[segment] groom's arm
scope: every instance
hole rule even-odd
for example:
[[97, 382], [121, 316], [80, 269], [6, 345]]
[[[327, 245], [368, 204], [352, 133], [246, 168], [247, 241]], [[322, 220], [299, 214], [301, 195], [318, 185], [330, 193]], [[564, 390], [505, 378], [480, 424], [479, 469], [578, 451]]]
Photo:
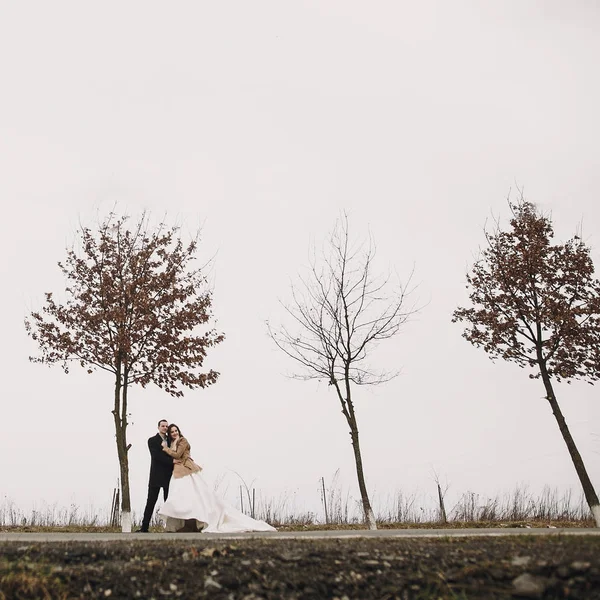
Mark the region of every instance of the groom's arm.
[[162, 445], [159, 439], [155, 437], [148, 439], [148, 445], [149, 449], [152, 459], [169, 466], [172, 466], [174, 460], [168, 455], [162, 451]]

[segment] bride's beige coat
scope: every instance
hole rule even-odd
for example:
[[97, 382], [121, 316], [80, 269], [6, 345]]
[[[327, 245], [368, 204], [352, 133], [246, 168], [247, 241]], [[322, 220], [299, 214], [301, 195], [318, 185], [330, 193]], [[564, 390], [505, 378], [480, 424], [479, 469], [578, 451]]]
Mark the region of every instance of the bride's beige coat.
[[191, 446], [185, 437], [179, 437], [176, 441], [173, 448], [163, 446], [162, 450], [175, 459], [181, 461], [181, 462], [174, 463], [173, 474], [173, 478], [181, 478], [194, 472], [198, 472], [202, 470], [202, 468], [194, 462], [190, 455]]

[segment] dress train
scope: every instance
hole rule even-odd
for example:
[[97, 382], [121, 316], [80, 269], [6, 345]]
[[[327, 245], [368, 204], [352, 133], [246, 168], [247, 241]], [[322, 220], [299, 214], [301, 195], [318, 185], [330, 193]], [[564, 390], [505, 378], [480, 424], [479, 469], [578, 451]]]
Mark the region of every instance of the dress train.
[[253, 519], [234, 508], [225, 504], [208, 486], [198, 471], [179, 478], [172, 477], [169, 486], [169, 494], [167, 500], [159, 511], [159, 516], [166, 522], [166, 531], [172, 532], [181, 529], [185, 524], [186, 520], [195, 519], [199, 530], [208, 533], [230, 533], [276, 531], [274, 527], [263, 521]]

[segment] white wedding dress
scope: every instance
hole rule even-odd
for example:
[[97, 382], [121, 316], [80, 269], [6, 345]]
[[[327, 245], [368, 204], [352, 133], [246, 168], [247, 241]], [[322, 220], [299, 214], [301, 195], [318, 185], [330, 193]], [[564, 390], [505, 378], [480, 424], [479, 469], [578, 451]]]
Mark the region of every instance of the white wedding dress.
[[208, 533], [230, 533], [276, 531], [274, 527], [263, 521], [255, 520], [232, 507], [226, 505], [208, 486], [198, 471], [179, 478], [171, 477], [168, 498], [160, 510], [159, 515], [166, 523], [166, 531], [173, 532], [183, 527], [186, 520], [195, 519], [199, 530]]

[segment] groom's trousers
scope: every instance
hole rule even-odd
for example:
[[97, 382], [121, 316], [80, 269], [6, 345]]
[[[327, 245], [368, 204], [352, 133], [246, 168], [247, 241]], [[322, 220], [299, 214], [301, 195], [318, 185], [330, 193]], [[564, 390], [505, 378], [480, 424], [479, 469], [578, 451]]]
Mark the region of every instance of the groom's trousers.
[[164, 499], [166, 501], [168, 497], [169, 485], [169, 481], [163, 486], [148, 486], [148, 495], [141, 528], [143, 530], [148, 530], [161, 487], [162, 487]]

